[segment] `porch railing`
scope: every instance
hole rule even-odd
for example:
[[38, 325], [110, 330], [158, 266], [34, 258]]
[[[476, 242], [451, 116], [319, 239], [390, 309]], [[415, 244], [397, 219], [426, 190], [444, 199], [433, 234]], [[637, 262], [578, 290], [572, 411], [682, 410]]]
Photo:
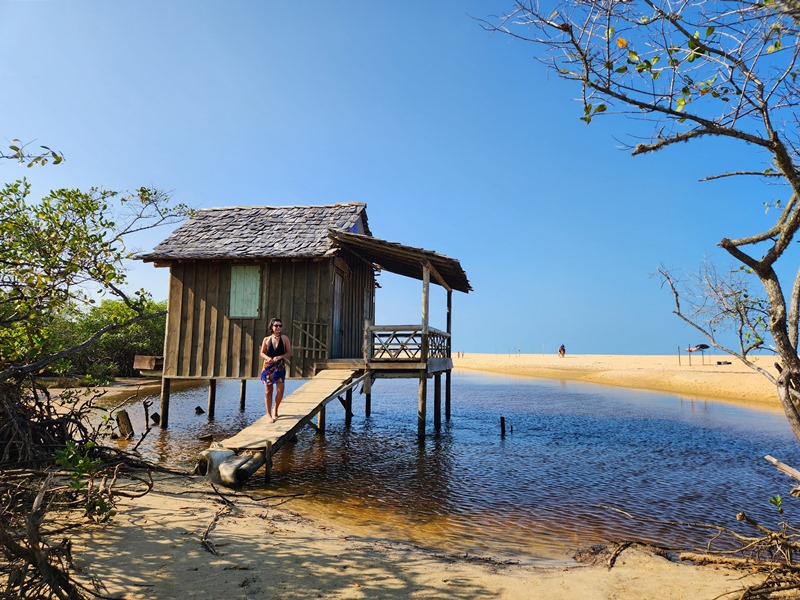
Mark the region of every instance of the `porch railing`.
[[387, 326], [369, 326], [366, 330], [367, 336], [365, 352], [367, 361], [405, 362], [419, 362], [427, 358], [446, 358], [450, 356], [450, 334], [434, 328], [429, 327], [427, 335], [427, 352], [423, 354], [424, 340], [423, 329], [421, 325], [391, 325]]

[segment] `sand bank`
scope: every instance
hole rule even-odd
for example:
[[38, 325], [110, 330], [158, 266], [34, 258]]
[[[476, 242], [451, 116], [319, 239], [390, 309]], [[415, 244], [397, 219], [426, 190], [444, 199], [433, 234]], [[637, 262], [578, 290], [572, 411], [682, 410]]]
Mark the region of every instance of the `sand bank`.
[[[619, 355], [567, 355], [562, 359], [555, 354], [550, 355], [534, 354], [503, 355], [495, 354], [467, 354], [453, 359], [455, 369], [469, 369], [523, 376], [576, 381], [665, 392], [694, 397], [734, 402], [768, 410], [781, 410], [775, 387], [766, 377], [731, 357], [693, 355], [690, 362], [689, 355], [677, 356]], [[775, 374], [772, 358], [762, 358], [762, 367]]]
[[108, 526], [86, 526], [73, 536], [73, 554], [84, 578], [101, 582], [100, 592], [110, 597], [132, 599], [202, 598], [347, 599], [377, 598], [386, 599], [430, 598], [445, 599], [500, 598], [513, 600], [546, 599], [711, 599], [755, 581], [752, 576], [736, 571], [672, 562], [637, 548], [623, 551], [612, 570], [603, 565], [525, 566], [498, 562], [489, 557], [448, 555], [366, 537], [355, 531], [344, 531], [314, 520], [312, 516], [293, 513], [291, 499], [260, 501], [222, 489], [231, 505], [226, 505], [203, 478], [159, 476], [155, 491], [139, 499], [121, 501], [120, 512]]

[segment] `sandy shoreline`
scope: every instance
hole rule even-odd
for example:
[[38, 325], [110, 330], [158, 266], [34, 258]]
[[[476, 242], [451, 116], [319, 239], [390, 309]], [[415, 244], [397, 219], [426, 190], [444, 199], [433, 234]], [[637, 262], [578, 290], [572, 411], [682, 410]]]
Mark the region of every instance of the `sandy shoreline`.
[[[102, 581], [101, 592], [113, 598], [401, 598], [614, 599], [712, 599], [742, 588], [760, 576], [733, 570], [673, 562], [635, 547], [622, 552], [613, 569], [600, 565], [529, 566], [504, 563], [491, 558], [447, 555], [367, 537], [357, 530], [346, 530], [293, 511], [291, 499], [258, 500], [225, 489], [219, 490], [234, 504], [227, 506], [204, 478], [185, 476], [159, 476], [154, 491], [140, 499], [121, 499], [120, 512], [108, 526], [87, 526], [74, 536], [74, 555], [85, 577]], [[767, 410], [780, 410], [774, 389], [765, 378], [738, 364], [716, 365], [717, 358], [694, 356], [690, 367], [687, 358], [648, 356], [569, 356], [468, 354], [453, 361], [456, 368], [639, 388], [739, 403]], [[120, 381], [108, 388], [107, 399], [158, 393], [159, 380]], [[218, 554], [211, 554], [202, 543], [205, 535]]]
[[673, 562], [636, 547], [623, 551], [612, 569], [601, 565], [527, 566], [497, 561], [489, 557], [450, 555], [367, 537], [355, 531], [345, 531], [293, 511], [290, 499], [257, 500], [223, 489], [228, 506], [203, 478], [180, 476], [159, 476], [154, 491], [139, 499], [122, 499], [119, 513], [109, 525], [86, 526], [73, 536], [73, 554], [83, 582], [96, 581], [100, 594], [119, 599], [238, 598], [302, 599], [313, 598], [361, 599], [366, 598], [396, 599], [417, 598], [458, 599], [472, 598], [537, 599], [711, 599], [756, 581], [756, 576], [724, 568], [713, 568]]
[[[466, 354], [453, 359], [455, 368], [476, 370], [513, 375], [575, 381], [664, 392], [687, 396], [732, 402], [768, 410], [781, 410], [776, 390], [765, 376], [729, 357], [693, 355], [690, 365], [688, 355], [678, 356], [621, 355], [566, 355], [563, 359], [556, 355], [528, 354], [512, 355]], [[775, 374], [773, 360], [765, 357], [759, 365]], [[727, 361], [731, 364], [716, 364]]]

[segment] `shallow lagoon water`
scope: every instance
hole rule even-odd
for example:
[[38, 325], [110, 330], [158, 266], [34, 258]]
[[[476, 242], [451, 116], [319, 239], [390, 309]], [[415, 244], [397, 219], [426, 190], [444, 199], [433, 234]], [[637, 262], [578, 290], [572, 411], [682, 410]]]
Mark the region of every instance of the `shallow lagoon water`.
[[[450, 552], [493, 555], [526, 563], [567, 558], [571, 550], [596, 543], [632, 539], [678, 548], [703, 547], [710, 537], [708, 531], [630, 520], [613, 508], [655, 520], [712, 523], [740, 529], [734, 515], [740, 511], [774, 526], [781, 518], [768, 500], [775, 493], [785, 497], [786, 519], [798, 511], [788, 493], [794, 483], [762, 458], [768, 453], [794, 466], [800, 465], [800, 449], [782, 413], [659, 393], [578, 383], [454, 371], [452, 382], [452, 419], [434, 432], [429, 391], [428, 437], [422, 446], [416, 440], [417, 380], [378, 380], [373, 388], [372, 416], [364, 418], [363, 395], [354, 395], [354, 419], [347, 429], [342, 407], [335, 401], [329, 405], [324, 438], [307, 429], [276, 455], [272, 482], [266, 489], [259, 473], [246, 484], [248, 493], [292, 497], [287, 508], [375, 536]], [[172, 393], [169, 430], [153, 430], [140, 449], [146, 457], [180, 468], [192, 469], [198, 452], [209, 445], [196, 439], [206, 433], [222, 440], [263, 415], [263, 389], [258, 382], [248, 382], [246, 411], [239, 412], [239, 383], [221, 380], [217, 387], [216, 419], [195, 414], [194, 406], [206, 407], [205, 386]], [[499, 419], [506, 417], [506, 435], [501, 437]], [[304, 382], [287, 381], [287, 393]]]

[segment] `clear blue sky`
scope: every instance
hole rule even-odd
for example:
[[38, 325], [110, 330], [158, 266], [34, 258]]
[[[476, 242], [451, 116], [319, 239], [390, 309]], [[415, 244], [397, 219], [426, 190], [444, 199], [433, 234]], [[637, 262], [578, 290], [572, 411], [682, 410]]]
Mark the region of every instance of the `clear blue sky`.
[[[672, 354], [678, 346], [703, 342], [672, 314], [672, 298], [654, 274], [661, 263], [680, 272], [694, 271], [706, 257], [728, 266], [730, 260], [715, 245], [723, 237], [744, 235], [765, 218], [762, 202], [778, 192], [743, 182], [698, 183], [701, 177], [748, 164], [735, 147], [686, 144], [654, 156], [633, 158], [619, 146], [636, 122], [614, 114], [584, 125], [578, 87], [561, 81], [534, 59], [536, 48], [485, 32], [475, 19], [501, 11], [505, 3], [458, 0], [379, 2], [364, 0], [285, 2], [248, 0], [106, 1], [0, 0], [0, 52], [3, 56], [0, 135], [49, 145], [62, 151], [68, 160], [61, 166], [27, 169], [8, 162], [0, 166], [3, 182], [27, 176], [37, 197], [60, 187], [127, 189], [148, 185], [171, 191], [176, 200], [199, 208], [238, 205], [302, 205], [357, 201], [366, 203], [370, 226], [377, 237], [431, 250], [459, 259], [476, 291], [454, 295], [454, 348], [463, 351], [552, 353], [563, 342], [571, 353]], [[384, 273], [377, 301], [378, 323], [420, 322], [421, 283]], [[156, 299], [166, 299], [167, 270], [137, 263], [130, 273], [132, 288], [148, 288]], [[444, 328], [444, 291], [433, 297], [433, 325]], [[138, 240], [140, 250], [147, 251], [170, 232], [164, 228]]]

